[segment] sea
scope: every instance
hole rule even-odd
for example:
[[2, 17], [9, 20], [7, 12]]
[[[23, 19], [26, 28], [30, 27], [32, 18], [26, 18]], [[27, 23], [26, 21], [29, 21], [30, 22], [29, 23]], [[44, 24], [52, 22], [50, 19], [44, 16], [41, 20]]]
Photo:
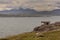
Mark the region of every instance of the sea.
[[41, 25], [42, 24], [41, 21], [50, 21], [51, 23], [59, 21], [57, 22], [60, 22], [60, 16], [51, 16], [49, 17], [0, 17], [0, 39], [2, 37], [6, 37], [19, 34], [26, 32], [30, 32], [33, 31], [34, 28]]

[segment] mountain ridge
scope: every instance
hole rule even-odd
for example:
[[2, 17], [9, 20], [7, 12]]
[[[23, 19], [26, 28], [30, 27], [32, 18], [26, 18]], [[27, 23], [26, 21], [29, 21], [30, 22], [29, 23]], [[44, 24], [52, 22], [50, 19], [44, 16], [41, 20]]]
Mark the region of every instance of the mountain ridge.
[[25, 16], [23, 15], [28, 16], [39, 16], [37, 17], [42, 16], [60, 16], [60, 9], [56, 9], [51, 11], [37, 11], [33, 9], [25, 8], [27, 9], [21, 8], [19, 9], [14, 9], [10, 10], [0, 11], [0, 14], [3, 15], [16, 15], [14, 16], [18, 15], [22, 16], [20, 15]]

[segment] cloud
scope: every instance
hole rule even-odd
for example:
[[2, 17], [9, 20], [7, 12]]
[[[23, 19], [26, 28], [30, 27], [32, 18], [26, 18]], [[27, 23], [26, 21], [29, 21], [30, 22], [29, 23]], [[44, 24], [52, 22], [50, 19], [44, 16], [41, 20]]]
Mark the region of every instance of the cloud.
[[52, 0], [48, 1], [50, 0], [31, 0], [29, 1], [24, 3], [22, 6], [26, 8], [30, 8], [40, 11], [49, 10], [53, 10], [55, 8], [53, 4], [54, 4]]
[[19, 7], [28, 8], [34, 9], [38, 11], [43, 11], [47, 10], [45, 11], [49, 10], [50, 12], [50, 10], [59, 9], [60, 8], [59, 4], [60, 6], [60, 0], [0, 0], [0, 10], [4, 10], [7, 9], [5, 10], [9, 9], [7, 10], [14, 8], [12, 9], [17, 8], [21, 8]]

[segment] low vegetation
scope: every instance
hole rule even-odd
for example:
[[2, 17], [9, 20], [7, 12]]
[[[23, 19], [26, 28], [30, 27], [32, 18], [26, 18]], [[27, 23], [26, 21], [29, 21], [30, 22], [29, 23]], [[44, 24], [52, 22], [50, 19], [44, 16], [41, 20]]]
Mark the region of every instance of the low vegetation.
[[[4, 39], [0, 39], [0, 40], [60, 40], [60, 31], [52, 31], [52, 32], [47, 32], [42, 34], [42, 36], [40, 35], [40, 36], [36, 36], [36, 32], [29, 32], [29, 33], [20, 34], [16, 36], [13, 36], [13, 37], [8, 37]], [[43, 36], [43, 37], [42, 37]]]

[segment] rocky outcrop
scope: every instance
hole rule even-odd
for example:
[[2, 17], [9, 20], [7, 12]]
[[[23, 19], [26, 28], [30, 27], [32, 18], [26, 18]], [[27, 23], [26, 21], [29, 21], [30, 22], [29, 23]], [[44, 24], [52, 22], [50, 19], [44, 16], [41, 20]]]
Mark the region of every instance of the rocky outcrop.
[[41, 26], [35, 27], [33, 31], [38, 32], [45, 32], [55, 30], [60, 30], [60, 22], [51, 23], [48, 21], [42, 21], [43, 24]]

